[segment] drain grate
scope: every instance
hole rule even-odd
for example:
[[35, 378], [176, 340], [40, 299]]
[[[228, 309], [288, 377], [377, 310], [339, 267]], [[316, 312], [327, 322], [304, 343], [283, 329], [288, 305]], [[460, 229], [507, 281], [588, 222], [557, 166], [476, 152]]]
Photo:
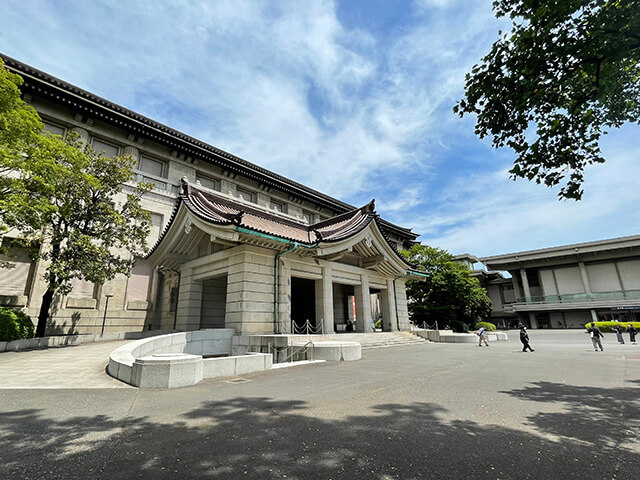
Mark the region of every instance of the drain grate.
[[234, 384], [240, 384], [250, 382], [250, 380], [249, 379], [239, 378], [233, 378], [235, 379], [230, 379], [225, 381], [225, 383]]

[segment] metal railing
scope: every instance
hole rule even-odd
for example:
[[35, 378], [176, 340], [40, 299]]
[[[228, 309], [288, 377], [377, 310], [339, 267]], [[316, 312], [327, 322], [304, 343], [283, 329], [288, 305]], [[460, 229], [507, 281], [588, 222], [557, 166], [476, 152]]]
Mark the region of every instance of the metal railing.
[[640, 300], [640, 290], [634, 290], [632, 291], [623, 291], [591, 293], [571, 294], [560, 295], [534, 296], [527, 298], [522, 297], [517, 299], [517, 303], [522, 304], [534, 304], [557, 303], [593, 302], [611, 300]]
[[313, 325], [308, 318], [305, 322], [300, 325], [294, 320], [291, 321], [291, 333], [296, 334], [307, 334], [305, 335], [314, 334], [323, 334], [323, 323], [325, 322], [320, 322], [319, 325]]

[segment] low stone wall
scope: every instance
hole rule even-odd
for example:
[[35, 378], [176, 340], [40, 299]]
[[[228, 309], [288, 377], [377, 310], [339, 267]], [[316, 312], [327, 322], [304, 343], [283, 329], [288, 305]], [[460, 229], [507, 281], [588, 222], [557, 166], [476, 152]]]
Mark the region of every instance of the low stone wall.
[[[474, 333], [456, 333], [449, 330], [416, 330], [411, 333], [434, 342], [455, 343], [478, 343], [478, 336]], [[508, 341], [508, 335], [504, 332], [487, 332], [486, 334], [488, 342], [499, 341]]]
[[361, 344], [353, 341], [340, 341], [335, 334], [322, 335], [237, 335], [232, 338], [232, 355], [239, 355], [251, 352], [273, 353], [276, 363], [286, 362], [288, 354], [298, 357], [292, 347], [300, 352], [307, 350], [307, 359], [316, 360], [339, 361], [355, 361], [361, 359]]
[[361, 344], [357, 342], [322, 341], [315, 342], [311, 345], [304, 343], [292, 343], [292, 346], [302, 348], [309, 348], [309, 360], [343, 361], [353, 361], [361, 359]]
[[[206, 378], [237, 375], [272, 369], [272, 354], [250, 353], [243, 355], [231, 356], [234, 329], [208, 329], [199, 331], [176, 333], [137, 341], [114, 350], [111, 354], [107, 371], [112, 376], [124, 382], [135, 386], [146, 387], [172, 388], [193, 385]], [[217, 358], [205, 358], [209, 355], [221, 356]]]
[[18, 340], [7, 342], [0, 342], [0, 353], [7, 351], [19, 351], [53, 347], [57, 347], [96, 342], [126, 340], [133, 340], [167, 334], [173, 332], [170, 330], [153, 330], [149, 331], [112, 333], [104, 334], [91, 334], [52, 336], [37, 338]]

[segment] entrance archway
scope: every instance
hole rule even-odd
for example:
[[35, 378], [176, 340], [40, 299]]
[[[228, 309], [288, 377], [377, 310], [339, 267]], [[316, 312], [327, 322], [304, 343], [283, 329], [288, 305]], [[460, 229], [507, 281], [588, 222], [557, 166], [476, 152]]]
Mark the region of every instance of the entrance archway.
[[316, 314], [315, 281], [303, 278], [291, 277], [291, 311], [292, 333], [321, 333], [320, 328], [316, 323]]

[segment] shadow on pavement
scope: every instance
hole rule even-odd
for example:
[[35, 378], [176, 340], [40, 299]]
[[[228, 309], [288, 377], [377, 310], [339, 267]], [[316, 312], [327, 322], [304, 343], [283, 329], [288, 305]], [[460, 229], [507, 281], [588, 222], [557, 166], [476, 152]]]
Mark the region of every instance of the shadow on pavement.
[[0, 479], [66, 478], [118, 479], [123, 478], [169, 478], [354, 479], [428, 478], [447, 479], [513, 479], [517, 478], [554, 479], [638, 479], [640, 453], [624, 447], [629, 440], [625, 429], [637, 430], [640, 414], [637, 401], [639, 389], [611, 389], [569, 386], [540, 382], [531, 387], [504, 393], [529, 401], [564, 404], [569, 407], [566, 413], [540, 414], [526, 419], [541, 432], [562, 436], [556, 440], [545, 439], [539, 433], [465, 421], [442, 421], [441, 414], [447, 412], [442, 407], [427, 403], [380, 405], [366, 415], [353, 414], [341, 420], [323, 420], [308, 411], [308, 405], [298, 401], [275, 401], [268, 398], [237, 398], [227, 401], [210, 401], [184, 415], [180, 423], [160, 424], [143, 417], [115, 420], [105, 416], [80, 417], [63, 422], [45, 418], [39, 410], [14, 411], [0, 415]]

